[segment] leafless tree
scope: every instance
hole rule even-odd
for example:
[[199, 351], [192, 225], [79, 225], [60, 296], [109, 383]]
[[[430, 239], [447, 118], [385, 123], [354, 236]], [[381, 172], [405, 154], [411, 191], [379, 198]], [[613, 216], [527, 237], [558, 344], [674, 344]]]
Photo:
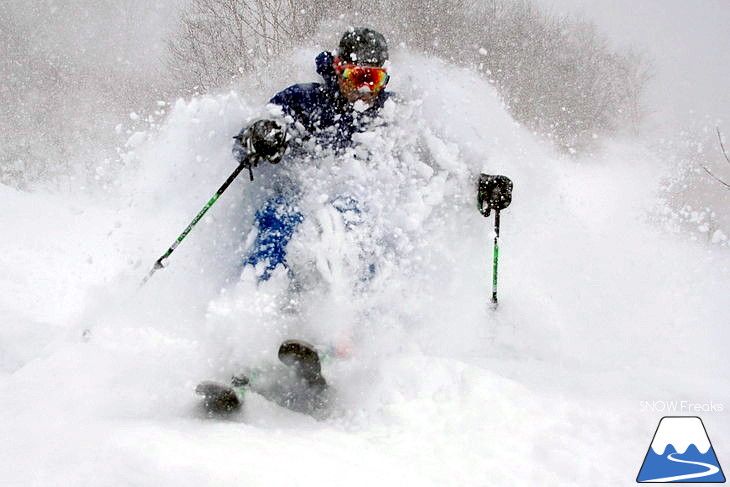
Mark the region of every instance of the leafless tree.
[[487, 54], [478, 59], [475, 52], [470, 58], [484, 66], [482, 70], [494, 81], [516, 120], [554, 140], [558, 145], [566, 149], [578, 149], [590, 146], [596, 137], [611, 134], [628, 127], [637, 128], [642, 116], [642, 94], [650, 76], [650, 67], [642, 56], [633, 52], [620, 53], [610, 49], [606, 41], [596, 30], [593, 24], [565, 17], [552, 17], [540, 11], [530, 2], [499, 2], [497, 9], [487, 14], [490, 19], [475, 37]]
[[169, 53], [167, 64], [180, 80], [189, 85], [193, 84], [204, 90], [227, 84], [240, 73], [252, 71], [273, 59], [284, 50], [303, 41], [315, 31], [318, 20], [327, 6], [324, 2], [313, 0], [193, 0], [192, 4], [181, 16], [176, 34], [168, 40]]

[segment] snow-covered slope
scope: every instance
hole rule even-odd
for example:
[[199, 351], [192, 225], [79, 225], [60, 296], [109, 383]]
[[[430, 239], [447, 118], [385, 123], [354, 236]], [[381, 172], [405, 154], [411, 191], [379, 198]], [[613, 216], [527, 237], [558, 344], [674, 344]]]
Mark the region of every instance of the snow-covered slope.
[[[140, 290], [138, 282], [233, 168], [230, 138], [247, 119], [261, 113], [264, 98], [234, 92], [177, 102], [160, 128], [135, 135], [128, 149], [129, 167], [110, 191], [92, 196], [25, 194], [0, 186], [0, 272], [0, 485], [166, 485], [624, 485], [634, 480], [661, 413], [642, 412], [639, 401], [683, 399], [730, 404], [727, 357], [730, 275], [727, 251], [664, 234], [650, 223], [662, 166], [651, 153], [629, 141], [607, 141], [601, 155], [565, 159], [511, 120], [489, 85], [469, 72], [411, 55], [393, 60], [393, 88], [406, 102], [385, 107], [386, 126], [362, 137], [360, 150], [343, 158], [259, 169], [255, 183], [241, 176], [173, 255], [168, 266]], [[328, 346], [350, 341], [350, 357], [325, 362], [325, 374], [338, 392], [333, 416], [323, 421], [283, 410], [250, 393], [242, 415], [229, 421], [206, 421], [197, 411], [193, 388], [199, 379], [226, 379], [238, 369], [274, 361], [277, 343], [291, 335]], [[240, 268], [253, 214], [273, 170], [290, 171], [304, 182], [301, 204], [309, 218], [290, 245], [308, 285], [303, 305], [295, 315], [278, 312], [288, 282], [282, 274], [259, 286]], [[472, 175], [480, 171], [507, 174], [515, 181], [514, 204], [502, 213], [500, 308], [489, 310], [491, 224], [475, 211]], [[364, 217], [349, 230], [329, 202], [344, 194], [358, 199]], [[721, 462], [730, 445], [722, 436], [730, 427], [726, 414], [703, 415]], [[286, 81], [315, 79], [308, 51]], [[359, 283], [362, 247], [365, 261], [376, 263], [377, 272], [367, 284]]]

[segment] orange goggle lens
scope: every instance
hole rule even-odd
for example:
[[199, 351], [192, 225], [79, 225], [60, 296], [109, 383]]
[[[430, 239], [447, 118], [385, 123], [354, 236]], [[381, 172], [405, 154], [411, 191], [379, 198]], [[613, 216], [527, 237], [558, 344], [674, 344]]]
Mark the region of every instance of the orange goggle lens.
[[378, 91], [384, 87], [388, 82], [389, 76], [385, 68], [356, 65], [340, 65], [335, 67], [339, 75], [348, 83], [356, 88], [361, 88], [366, 87], [373, 91]]

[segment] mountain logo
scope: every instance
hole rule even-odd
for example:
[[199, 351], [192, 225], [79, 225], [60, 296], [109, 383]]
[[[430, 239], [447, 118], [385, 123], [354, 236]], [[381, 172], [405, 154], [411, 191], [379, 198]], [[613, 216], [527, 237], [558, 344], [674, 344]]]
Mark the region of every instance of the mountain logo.
[[680, 417], [669, 416], [661, 418], [636, 480], [640, 483], [667, 483], [671, 482], [724, 483], [726, 480], [701, 418], [693, 416]]

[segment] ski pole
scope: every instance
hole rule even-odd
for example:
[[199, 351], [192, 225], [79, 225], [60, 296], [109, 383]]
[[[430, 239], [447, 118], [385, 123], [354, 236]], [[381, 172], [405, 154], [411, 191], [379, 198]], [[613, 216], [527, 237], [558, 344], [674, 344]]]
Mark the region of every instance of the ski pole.
[[203, 207], [163, 255], [157, 260], [148, 274], [142, 281], [141, 285], [145, 284], [157, 270], [164, 268], [164, 262], [171, 254], [244, 168], [249, 169], [250, 181], [254, 179], [252, 168], [263, 160], [275, 164], [279, 162], [286, 151], [288, 146], [286, 127], [274, 120], [262, 119], [251, 124], [240, 134], [233, 138], [238, 140], [238, 146], [234, 146], [234, 153], [245, 153], [238, 166], [217, 191]]
[[154, 264], [152, 268], [139, 285], [143, 286], [152, 276], [157, 270], [164, 268], [164, 262], [174, 251], [190, 232], [192, 229], [200, 220], [241, 172], [245, 168], [249, 169], [251, 181], [253, 181], [253, 173], [248, 158], [252, 156], [247, 156], [228, 177], [228, 178], [197, 214], [190, 223], [177, 238], [168, 249]]
[[498, 272], [499, 238], [500, 210], [496, 209], [495, 212], [494, 240], [493, 249], [493, 264], [492, 295], [491, 300], [492, 306], [496, 308], [498, 303], [497, 294]]
[[494, 238], [493, 251], [492, 282], [492, 291], [491, 302], [493, 309], [496, 309], [498, 302], [497, 294], [498, 272], [499, 242], [500, 218], [500, 210], [508, 207], [511, 202], [513, 185], [512, 181], [508, 178], [504, 176], [496, 176], [484, 174], [480, 174], [478, 186], [478, 208], [481, 214], [486, 217], [490, 216], [491, 210], [495, 210]]

